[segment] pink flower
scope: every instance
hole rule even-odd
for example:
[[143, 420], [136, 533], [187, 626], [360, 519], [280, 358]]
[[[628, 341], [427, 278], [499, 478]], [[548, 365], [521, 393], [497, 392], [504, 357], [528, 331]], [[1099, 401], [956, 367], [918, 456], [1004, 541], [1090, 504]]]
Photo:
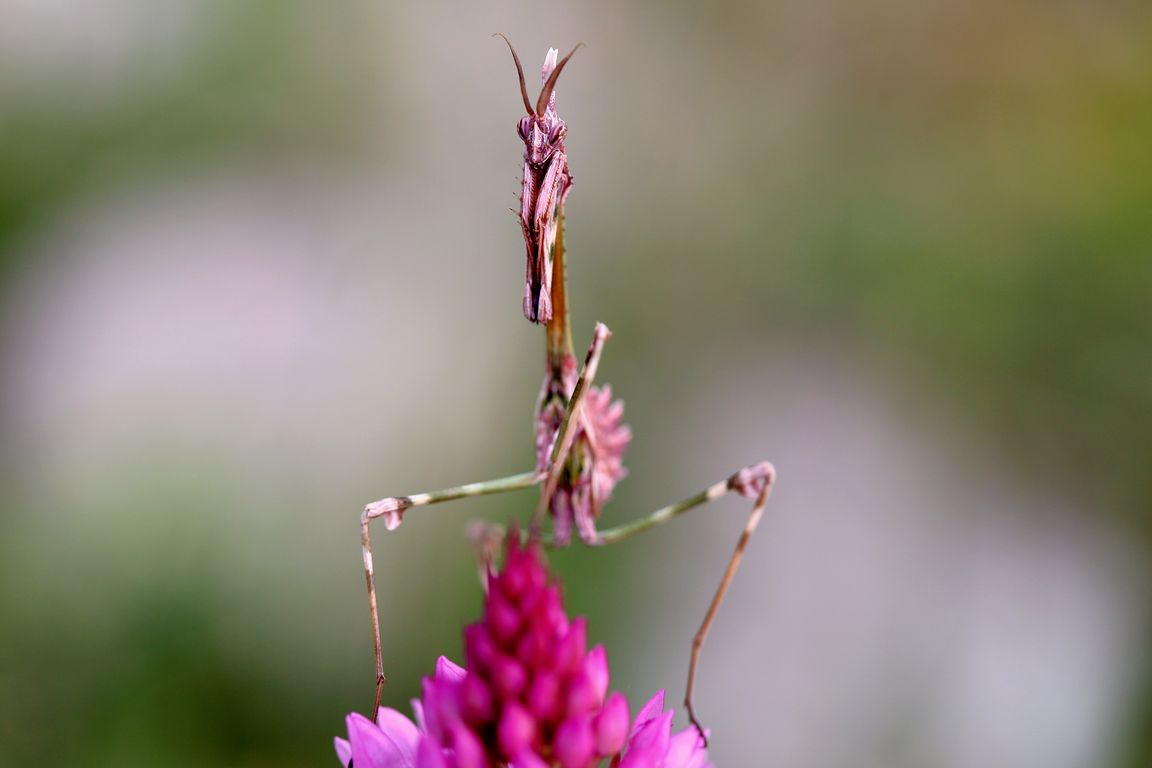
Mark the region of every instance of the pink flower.
[[[349, 740], [335, 738], [336, 753], [345, 767], [366, 768], [434, 768], [439, 764], [428, 761], [428, 754], [419, 760], [420, 749], [425, 729], [394, 709], [380, 707], [375, 724], [358, 713], [352, 713], [346, 718]], [[436, 666], [436, 680], [458, 680], [465, 674], [465, 670], [441, 655]], [[419, 720], [423, 721], [421, 701], [413, 700], [413, 707]]]
[[560, 585], [550, 579], [537, 544], [520, 545], [518, 532], [509, 535], [503, 571], [490, 577], [483, 619], [467, 627], [463, 638], [469, 673], [458, 686], [459, 714], [468, 728], [482, 739], [496, 765], [510, 763], [516, 766], [559, 765], [563, 768], [588, 768], [615, 754], [623, 745], [623, 739], [596, 738], [601, 731], [610, 736], [628, 721], [628, 705], [619, 694], [608, 697], [609, 673], [607, 654], [603, 646], [587, 647], [587, 622], [582, 617], [570, 620], [564, 609]]
[[441, 656], [434, 677], [424, 678], [422, 697], [413, 702], [416, 723], [394, 710], [381, 707], [375, 723], [355, 713], [347, 718], [349, 740], [336, 739], [336, 751], [346, 768], [592, 768], [606, 761], [624, 768], [710, 768], [702, 738], [693, 728], [671, 736], [672, 712], [663, 712], [663, 691], [642, 710], [629, 730], [629, 706], [623, 694], [609, 691], [610, 678], [607, 655], [602, 645], [588, 650], [585, 618], [570, 619], [564, 610], [560, 586], [549, 577], [537, 542], [522, 547], [515, 531], [508, 536], [504, 569], [490, 577], [483, 618], [464, 630], [467, 671]]
[[633, 724], [627, 744], [622, 754], [613, 759], [610, 768], [713, 768], [708, 758], [704, 737], [693, 725], [675, 734], [670, 733], [674, 710], [664, 711], [664, 690], [655, 695], [641, 710]]

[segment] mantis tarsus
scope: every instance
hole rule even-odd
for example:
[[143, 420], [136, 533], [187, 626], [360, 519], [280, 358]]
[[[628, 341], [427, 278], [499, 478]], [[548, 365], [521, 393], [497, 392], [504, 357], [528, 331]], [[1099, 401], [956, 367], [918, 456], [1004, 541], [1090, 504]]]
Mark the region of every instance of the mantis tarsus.
[[[520, 219], [526, 246], [526, 272], [523, 311], [528, 320], [545, 325], [546, 375], [537, 409], [537, 465], [534, 471], [410, 496], [388, 497], [367, 505], [361, 516], [362, 549], [371, 615], [377, 681], [373, 713], [379, 708], [385, 679], [370, 534], [370, 521], [382, 517], [388, 530], [396, 529], [408, 509], [459, 499], [543, 486], [530, 531], [548, 546], [566, 546], [574, 523], [585, 545], [600, 546], [622, 541], [733, 491], [756, 500], [702, 622], [692, 642], [684, 703], [692, 723], [704, 734], [692, 702], [701, 649], [751, 537], [760, 520], [775, 479], [775, 469], [767, 462], [751, 465], [696, 494], [632, 522], [598, 532], [593, 525], [616, 480], [624, 475], [618, 460], [631, 434], [617, 423], [623, 406], [611, 402], [610, 391], [592, 387], [605, 341], [611, 336], [606, 326], [598, 323], [584, 364], [577, 377], [568, 318], [563, 227], [565, 200], [572, 184], [564, 142], [568, 128], [555, 111], [555, 86], [560, 73], [580, 45], [558, 62], [558, 50], [550, 49], [542, 71], [543, 87], [534, 105], [530, 100], [520, 59], [506, 37], [519, 77], [520, 91], [527, 114], [518, 121], [517, 132], [525, 144]], [[554, 519], [552, 535], [541, 534], [542, 518], [550, 510]], [[589, 397], [593, 397], [593, 413], [587, 408]]]

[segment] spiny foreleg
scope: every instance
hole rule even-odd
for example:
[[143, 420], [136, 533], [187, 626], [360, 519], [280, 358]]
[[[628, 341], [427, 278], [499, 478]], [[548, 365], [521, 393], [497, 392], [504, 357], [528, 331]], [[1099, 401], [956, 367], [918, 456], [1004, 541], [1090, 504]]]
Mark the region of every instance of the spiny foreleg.
[[571, 182], [566, 155], [558, 150], [551, 158], [538, 187], [535, 182], [536, 171], [526, 161], [524, 172], [524, 191], [522, 195], [521, 219], [528, 247], [528, 264], [524, 303], [525, 316], [533, 322], [547, 323], [553, 318], [552, 295], [552, 282], [554, 278], [554, 252], [563, 202]]
[[532, 517], [531, 530], [533, 534], [539, 534], [543, 518], [551, 503], [562, 475], [583, 418], [583, 406], [588, 390], [595, 378], [605, 342], [611, 337], [611, 331], [602, 323], [597, 323], [594, 329], [593, 337], [582, 369], [568, 402], [564, 417], [554, 437], [539, 502]]

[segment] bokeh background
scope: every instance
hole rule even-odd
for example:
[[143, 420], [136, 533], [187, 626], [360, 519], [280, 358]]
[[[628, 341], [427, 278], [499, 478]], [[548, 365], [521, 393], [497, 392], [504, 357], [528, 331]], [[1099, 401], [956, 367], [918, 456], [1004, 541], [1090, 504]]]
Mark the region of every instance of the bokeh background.
[[[542, 368], [542, 335], [521, 318], [522, 240], [513, 216], [521, 150], [513, 129], [522, 110], [509, 54], [491, 32], [509, 33], [533, 72], [548, 47], [587, 42], [559, 82], [574, 175], [568, 234], [578, 347], [599, 319], [615, 330], [600, 372], [625, 400], [635, 439], [607, 525], [633, 518], [765, 457], [777, 463], [781, 484], [705, 651], [698, 699], [720, 766], [1145, 768], [1152, 752], [1152, 7], [1130, 1], [788, 0], [710, 3], [310, 3], [299, 0], [0, 0], [0, 765], [336, 766], [330, 740], [372, 697], [372, 663], [356, 519], [366, 500], [524, 471], [531, 461], [531, 414]], [[634, 706], [663, 686], [679, 701], [690, 639], [748, 507], [734, 498], [615, 549], [557, 554], [572, 611], [587, 614]], [[534, 500], [525, 493], [422, 511], [376, 544], [392, 705], [403, 709], [440, 652], [460, 659], [460, 626], [477, 615], [481, 598], [462, 531], [472, 518], [524, 519]]]

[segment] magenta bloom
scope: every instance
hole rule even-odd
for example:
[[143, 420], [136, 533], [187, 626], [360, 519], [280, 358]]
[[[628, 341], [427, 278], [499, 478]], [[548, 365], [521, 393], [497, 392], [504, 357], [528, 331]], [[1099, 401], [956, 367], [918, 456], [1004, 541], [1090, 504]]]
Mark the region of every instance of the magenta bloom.
[[389, 707], [380, 709], [375, 723], [355, 713], [347, 717], [349, 740], [336, 739], [336, 751], [346, 768], [589, 768], [605, 764], [627, 768], [706, 768], [709, 764], [701, 735], [693, 728], [671, 735], [672, 711], [663, 712], [663, 691], [645, 706], [629, 729], [629, 705], [621, 692], [609, 693], [608, 657], [602, 645], [588, 650], [585, 619], [570, 620], [564, 610], [559, 584], [551, 581], [536, 543], [521, 548], [517, 533], [509, 536], [504, 571], [490, 577], [483, 619], [464, 629], [467, 671], [441, 656], [434, 677], [424, 678], [422, 698], [413, 701], [416, 723]]
[[655, 695], [641, 710], [633, 724], [625, 750], [610, 763], [611, 768], [690, 768], [712, 768], [712, 763], [708, 760], [707, 749], [702, 736], [692, 725], [676, 734], [671, 733], [674, 710], [664, 711], [664, 690]]

